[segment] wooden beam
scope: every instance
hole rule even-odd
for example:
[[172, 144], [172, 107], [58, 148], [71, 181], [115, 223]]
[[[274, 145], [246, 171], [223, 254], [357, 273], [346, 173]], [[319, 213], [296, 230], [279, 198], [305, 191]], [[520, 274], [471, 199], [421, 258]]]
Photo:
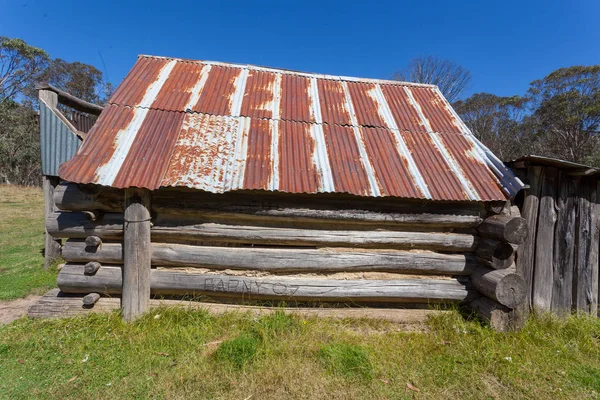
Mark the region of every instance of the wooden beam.
[[100, 115], [103, 109], [103, 107], [86, 101], [78, 98], [51, 85], [47, 83], [43, 82], [36, 85], [36, 88], [38, 91], [43, 90], [52, 92], [57, 94], [58, 100], [59, 103], [65, 105], [74, 109], [78, 111], [90, 114], [96, 115]]
[[[309, 301], [411, 303], [444, 303], [458, 302], [472, 299], [477, 293], [468, 287], [468, 279], [414, 279], [392, 280], [343, 280], [308, 278], [274, 277], [260, 278], [207, 274], [200, 274], [159, 270], [151, 270], [151, 286], [153, 294], [170, 295], [182, 295], [242, 298], [248, 300], [264, 300]], [[84, 275], [82, 265], [66, 264], [58, 275], [58, 286], [64, 293], [86, 293], [95, 292], [115, 295], [121, 293], [122, 279], [121, 268], [116, 266], [104, 266], [93, 276]]]
[[[474, 250], [477, 244], [477, 237], [472, 234], [462, 233], [412, 232], [389, 230], [337, 230], [285, 228], [242, 225], [230, 225], [210, 223], [191, 224], [160, 218], [153, 225], [151, 229], [153, 240], [185, 243], [200, 241], [214, 243], [229, 243], [289, 246], [347, 247], [404, 249], [419, 249], [464, 252]], [[122, 235], [120, 214], [106, 214], [95, 221], [91, 221], [78, 212], [66, 212], [52, 214], [47, 221], [47, 229], [54, 237], [69, 238], [81, 238], [95, 236], [105, 239], [120, 239]]]
[[[162, 243], [152, 243], [152, 264], [157, 266], [194, 267], [217, 269], [232, 269], [283, 272], [323, 272], [380, 271], [421, 274], [456, 275], [469, 275], [478, 263], [472, 255], [436, 253], [427, 251], [371, 250], [328, 248], [317, 249], [297, 248], [267, 248], [198, 246]], [[82, 262], [95, 261], [105, 264], [121, 264], [123, 259], [122, 245], [118, 243], [104, 243], [101, 248], [91, 250], [81, 241], [67, 240], [63, 250], [63, 258], [70, 262]]]
[[[143, 314], [149, 308], [150, 291], [151, 248], [150, 227], [150, 192], [145, 189], [129, 189], [125, 190], [124, 234], [123, 255], [124, 267], [122, 277], [123, 285], [122, 302], [123, 318], [127, 321], [131, 321]], [[104, 271], [104, 267], [98, 271]]]

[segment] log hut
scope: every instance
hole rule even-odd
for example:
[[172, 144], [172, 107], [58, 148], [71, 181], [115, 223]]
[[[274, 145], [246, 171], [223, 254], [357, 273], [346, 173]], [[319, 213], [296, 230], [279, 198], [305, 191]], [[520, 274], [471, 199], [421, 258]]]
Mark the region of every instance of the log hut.
[[76, 155], [59, 168], [61, 183], [53, 194], [57, 210], [47, 217], [47, 231], [55, 238], [66, 239], [61, 253], [66, 262], [58, 277], [59, 295], [53, 292], [31, 310], [31, 315], [42, 316], [71, 312], [73, 303], [83, 307], [116, 307], [118, 297], [124, 318], [132, 321], [159, 298], [186, 296], [218, 304], [264, 304], [311, 307], [338, 307], [340, 316], [353, 306], [417, 311], [454, 303], [469, 305], [500, 331], [516, 327], [512, 312], [524, 300], [524, 280], [514, 272], [514, 250], [528, 236], [525, 220], [510, 213], [509, 201], [522, 187], [522, 182], [473, 136], [435, 85], [342, 77], [251, 66], [150, 56], [141, 56], [104, 109]]

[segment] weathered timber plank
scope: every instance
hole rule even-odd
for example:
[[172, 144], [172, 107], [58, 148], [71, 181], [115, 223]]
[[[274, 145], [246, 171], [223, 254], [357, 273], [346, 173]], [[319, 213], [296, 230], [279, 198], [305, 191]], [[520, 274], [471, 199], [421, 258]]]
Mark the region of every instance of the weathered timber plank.
[[127, 188], [125, 192], [124, 232], [123, 249], [123, 287], [122, 300], [123, 318], [127, 321], [131, 321], [143, 314], [149, 308], [150, 291], [151, 248], [150, 193], [147, 189], [135, 189]]
[[514, 309], [523, 303], [526, 291], [525, 287], [525, 283], [522, 277], [515, 273], [514, 268], [499, 270], [483, 267], [475, 269], [471, 277], [474, 287], [483, 295], [509, 308]]
[[533, 309], [537, 312], [543, 313], [551, 311], [553, 283], [553, 250], [556, 219], [555, 200], [557, 193], [557, 169], [552, 167], [545, 167], [542, 177], [542, 187], [539, 208], [537, 232], [535, 264], [534, 268], [532, 300]]
[[500, 215], [494, 215], [485, 219], [478, 227], [479, 235], [489, 238], [514, 244], [522, 244], [528, 234], [527, 222], [523, 219], [524, 218], [502, 214]]
[[[337, 301], [431, 303], [457, 302], [471, 299], [477, 293], [469, 288], [467, 279], [417, 279], [395, 280], [338, 280], [307, 278], [295, 278], [281, 277], [257, 278], [207, 274], [197, 274], [156, 270], [151, 270], [151, 290], [153, 294], [172, 295], [201, 295], [250, 299], [274, 299], [300, 301]], [[66, 264], [60, 272], [58, 278], [58, 286], [64, 293], [87, 293], [94, 292], [108, 294], [117, 294], [121, 293], [122, 276], [121, 267], [104, 266], [93, 276], [84, 275], [81, 265]]]
[[542, 167], [537, 166], [528, 168], [529, 188], [525, 192], [525, 197], [522, 210], [522, 216], [527, 222], [529, 231], [529, 235], [517, 250], [517, 272], [524, 278], [527, 292], [525, 300], [519, 310], [523, 319], [526, 319], [529, 313], [531, 305], [533, 289], [533, 279], [535, 260], [535, 247], [537, 235], [537, 221], [539, 209], [539, 202], [541, 190], [541, 183]]
[[574, 265], [576, 244], [575, 239], [576, 234], [577, 204], [577, 190], [579, 178], [573, 177], [564, 171], [559, 171], [558, 176], [558, 194], [556, 200], [556, 227], [554, 237], [553, 274], [552, 273], [553, 281], [551, 311], [556, 314], [561, 315], [570, 314], [572, 309], [573, 287], [573, 271]]
[[[293, 315], [297, 315], [306, 318], [314, 317], [325, 318], [352, 318], [382, 320], [405, 324], [413, 324], [425, 322], [428, 317], [448, 312], [443, 310], [431, 309], [404, 309], [382, 308], [322, 308], [266, 307], [245, 305], [212, 303], [195, 301], [160, 299], [150, 299], [150, 308], [163, 307], [181, 307], [187, 310], [202, 309], [214, 315], [236, 312], [260, 316], [282, 311]], [[53, 289], [30, 307], [28, 313], [31, 318], [56, 318], [102, 312], [109, 312], [119, 309], [120, 298], [100, 297], [92, 308], [82, 307], [82, 301], [80, 296], [61, 293], [58, 289]]]
[[[310, 249], [304, 248], [275, 248], [225, 247], [198, 246], [164, 243], [152, 243], [152, 265], [214, 268], [219, 269], [248, 269], [277, 272], [322, 272], [361, 271], [390, 271], [421, 274], [469, 275], [477, 264], [474, 256], [466, 254], [450, 254], [422, 251], [341, 249], [337, 248]], [[99, 248], [90, 249], [81, 241], [67, 240], [63, 250], [63, 258], [70, 262], [82, 262], [95, 261], [105, 264], [121, 264], [123, 255], [121, 243], [105, 243]]]
[[[477, 244], [477, 237], [471, 234], [461, 233], [411, 232], [381, 230], [373, 231], [319, 230], [219, 224], [207, 223], [184, 225], [177, 225], [177, 221], [160, 220], [161, 224], [155, 223], [151, 229], [153, 241], [207, 241], [219, 243], [232, 243], [330, 247], [334, 246], [345, 247], [413, 249], [456, 251], [473, 251]], [[77, 212], [55, 213], [47, 220], [47, 228], [53, 236], [65, 238], [86, 238], [92, 235], [100, 238], [117, 239], [122, 238], [122, 221], [117, 214], [106, 214], [97, 221], [91, 221]]]
[[580, 184], [578, 206], [577, 237], [578, 247], [576, 253], [576, 259], [574, 281], [574, 308], [579, 312], [588, 313], [596, 316], [598, 308], [598, 226], [597, 217], [595, 214], [596, 208], [595, 204], [597, 200], [596, 191], [597, 183], [594, 178], [583, 178]]

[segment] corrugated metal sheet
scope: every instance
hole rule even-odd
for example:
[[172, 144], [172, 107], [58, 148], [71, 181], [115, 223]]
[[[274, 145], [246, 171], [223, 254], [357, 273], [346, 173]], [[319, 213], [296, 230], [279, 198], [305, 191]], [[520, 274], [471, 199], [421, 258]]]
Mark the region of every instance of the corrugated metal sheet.
[[522, 187], [522, 183], [487, 149], [476, 140], [435, 86], [304, 73], [251, 66], [145, 56], [141, 57], [111, 99], [77, 155], [60, 170], [60, 177], [70, 181], [120, 187], [144, 187], [152, 190], [165, 186], [183, 186], [218, 193], [240, 189], [255, 189], [299, 193], [342, 192], [365, 196], [387, 196], [439, 200], [504, 200]]
[[42, 164], [42, 174], [49, 176], [58, 176], [58, 171], [60, 164], [68, 161], [77, 151], [81, 142], [78, 138], [56, 114], [44, 102], [40, 101], [40, 141]]

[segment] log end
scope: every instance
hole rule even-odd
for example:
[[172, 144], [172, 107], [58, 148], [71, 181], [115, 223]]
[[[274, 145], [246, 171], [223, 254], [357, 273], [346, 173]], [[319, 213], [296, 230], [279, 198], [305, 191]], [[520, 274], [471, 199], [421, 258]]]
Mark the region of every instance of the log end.
[[91, 293], [83, 297], [82, 301], [84, 306], [91, 307], [100, 299], [101, 295], [98, 293]]
[[91, 247], [97, 247], [101, 245], [102, 243], [102, 241], [100, 237], [96, 236], [88, 236], [85, 240], [85, 242], [86, 246]]
[[529, 232], [528, 226], [526, 220], [521, 217], [513, 217], [508, 221], [506, 225], [505, 236], [506, 241], [513, 244], [522, 244], [528, 236]]
[[519, 330], [522, 326], [524, 321], [515, 310], [511, 310], [492, 300], [485, 297], [479, 297], [471, 302], [469, 305], [470, 309], [473, 310], [480, 319], [488, 323], [492, 329], [501, 332], [506, 332]]
[[99, 262], [88, 262], [84, 267], [84, 273], [87, 275], [93, 275], [100, 269], [101, 265]]

